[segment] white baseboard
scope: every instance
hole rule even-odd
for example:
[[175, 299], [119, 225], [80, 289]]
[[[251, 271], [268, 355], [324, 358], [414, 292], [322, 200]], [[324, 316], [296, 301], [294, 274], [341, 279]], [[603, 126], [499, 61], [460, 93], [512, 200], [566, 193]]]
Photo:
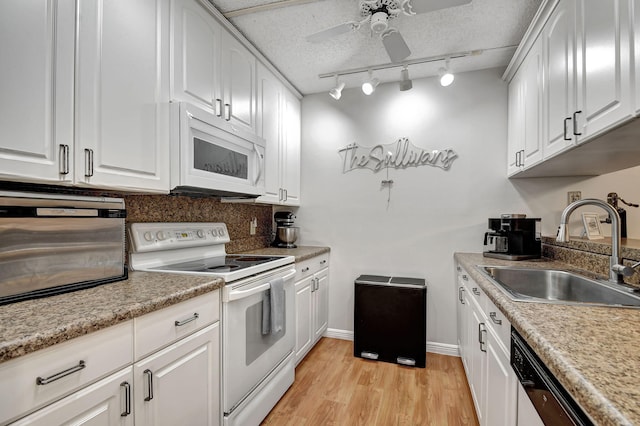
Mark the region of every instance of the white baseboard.
[[[434, 342], [427, 342], [426, 347], [426, 352], [436, 353], [439, 354], [459, 357], [459, 351], [457, 345]], [[337, 339], [353, 341], [354, 337], [354, 331], [336, 329], [328, 328], [323, 335], [324, 337], [335, 338]]]

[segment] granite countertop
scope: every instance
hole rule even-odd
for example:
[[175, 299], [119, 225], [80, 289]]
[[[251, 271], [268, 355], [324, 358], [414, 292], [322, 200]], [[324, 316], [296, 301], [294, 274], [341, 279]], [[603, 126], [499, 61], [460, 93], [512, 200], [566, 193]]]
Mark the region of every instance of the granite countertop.
[[129, 279], [87, 289], [44, 298], [36, 299], [0, 306], [0, 363], [47, 347], [68, 340], [105, 328], [217, 289], [224, 285], [224, 281], [220, 278], [165, 273], [129, 272]]
[[242, 253], [247, 253], [263, 255], [287, 255], [295, 257], [295, 262], [298, 263], [331, 251], [329, 247], [315, 246], [299, 246], [296, 248], [286, 248], [270, 247], [259, 249], [244, 252]]
[[640, 333], [640, 310], [636, 309], [609, 307], [596, 307], [520, 302], [511, 301], [501, 290], [475, 268], [476, 265], [512, 266], [542, 268], [575, 269], [557, 261], [543, 260], [513, 262], [483, 257], [482, 254], [456, 253], [455, 258], [522, 335], [550, 370], [598, 425], [640, 425]]

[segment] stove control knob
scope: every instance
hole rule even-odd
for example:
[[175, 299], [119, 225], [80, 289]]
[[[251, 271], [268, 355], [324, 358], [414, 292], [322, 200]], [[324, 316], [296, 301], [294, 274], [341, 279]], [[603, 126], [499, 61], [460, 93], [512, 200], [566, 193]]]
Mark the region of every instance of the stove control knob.
[[159, 241], [160, 239], [161, 241], [167, 239], [167, 234], [161, 231], [158, 231], [156, 235]]
[[203, 230], [198, 230], [196, 233], [199, 239], [200, 238], [204, 238], [205, 236], [205, 234]]
[[225, 232], [224, 228], [218, 228], [218, 234], [220, 237], [224, 237], [225, 236]]
[[148, 231], [144, 233], [143, 236], [146, 241], [152, 241], [153, 239], [153, 234], [150, 232]]

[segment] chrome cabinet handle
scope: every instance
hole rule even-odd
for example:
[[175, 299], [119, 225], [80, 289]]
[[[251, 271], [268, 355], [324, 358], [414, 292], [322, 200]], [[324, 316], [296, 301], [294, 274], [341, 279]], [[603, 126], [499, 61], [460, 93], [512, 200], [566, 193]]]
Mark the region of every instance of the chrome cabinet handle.
[[472, 288], [472, 292], [476, 295], [480, 296], [481, 294], [481, 292], [477, 289], [479, 288]]
[[125, 417], [131, 414], [131, 386], [127, 381], [120, 383], [120, 387], [125, 390], [124, 391], [124, 395], [125, 407], [123, 412], [121, 412], [121, 417]]
[[284, 189], [284, 201], [287, 201], [288, 199], [288, 193], [287, 189]]
[[486, 326], [485, 325], [484, 323], [479, 323], [479, 337], [480, 349], [482, 352], [486, 352], [486, 341], [483, 337], [483, 333], [486, 334], [487, 330], [482, 328]]
[[320, 264], [323, 265], [327, 263], [327, 262], [326, 258], [325, 260], [320, 261]]
[[153, 398], [153, 374], [151, 370], [147, 369], [142, 373], [146, 376], [147, 380], [147, 394], [148, 396], [144, 398], [144, 401], [151, 401]]
[[308, 267], [304, 267], [306, 268], [302, 268], [301, 272], [304, 272], [302, 273], [309, 271], [310, 268]]
[[319, 288], [319, 279], [317, 278], [314, 279], [315, 283], [314, 285], [314, 289], [316, 292]]
[[283, 199], [283, 189], [281, 188], [279, 188], [279, 201], [282, 201]]
[[496, 319], [496, 312], [490, 312], [490, 314], [489, 315], [494, 324], [500, 325], [502, 324], [502, 320]]
[[468, 276], [466, 275], [462, 275], [462, 279], [465, 281], [468, 281]]
[[198, 313], [194, 313], [190, 318], [183, 320], [179, 321], [177, 320], [174, 322], [175, 326], [179, 327], [194, 321], [199, 318], [199, 314]]
[[566, 141], [570, 141], [571, 139], [571, 137], [567, 137], [567, 121], [571, 120], [571, 117], [566, 117], [564, 120], [564, 140]]
[[459, 266], [457, 266], [457, 271], [460, 272], [462, 271], [462, 268]]
[[222, 100], [218, 98], [216, 99], [215, 100], [215, 113], [217, 117], [221, 117], [222, 115]]
[[465, 304], [463, 297], [464, 287], [459, 287], [459, 301], [462, 303], [460, 304]]
[[93, 166], [94, 158], [94, 153], [92, 149], [85, 149], [85, 177], [92, 177], [94, 174], [94, 164]]
[[59, 164], [60, 168], [59, 173], [62, 175], [66, 175], [70, 173], [69, 164], [69, 145], [63, 144], [58, 145], [60, 149], [59, 156], [60, 154]]
[[81, 370], [86, 367], [86, 363], [82, 360], [80, 360], [77, 365], [45, 378], [37, 377], [36, 382], [37, 385], [45, 385], [53, 382], [71, 374]]
[[227, 121], [230, 121], [231, 119], [231, 104], [227, 103], [225, 103], [225, 115], [224, 119]]
[[582, 133], [578, 133], [577, 113], [578, 114], [582, 113], [582, 111], [581, 110], [573, 113], [573, 135], [578, 136], [582, 135]]

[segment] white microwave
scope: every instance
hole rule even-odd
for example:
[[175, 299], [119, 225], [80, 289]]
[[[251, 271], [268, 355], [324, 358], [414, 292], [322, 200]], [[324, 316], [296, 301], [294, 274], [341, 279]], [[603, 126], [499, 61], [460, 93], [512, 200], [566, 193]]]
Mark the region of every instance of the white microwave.
[[264, 171], [265, 141], [256, 135], [235, 127], [224, 119], [191, 104], [182, 102], [171, 104], [171, 187], [173, 193], [198, 194], [206, 194], [224, 197], [256, 197], [265, 194]]

